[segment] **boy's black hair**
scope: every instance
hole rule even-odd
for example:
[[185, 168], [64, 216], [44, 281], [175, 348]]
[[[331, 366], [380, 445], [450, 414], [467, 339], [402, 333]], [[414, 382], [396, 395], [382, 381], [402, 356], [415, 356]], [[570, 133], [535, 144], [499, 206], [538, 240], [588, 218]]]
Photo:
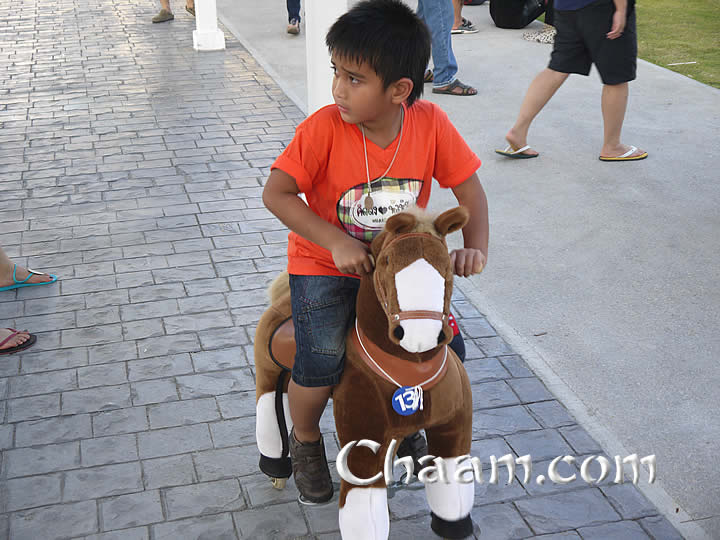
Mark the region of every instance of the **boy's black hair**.
[[408, 107], [422, 95], [424, 74], [429, 60], [431, 48], [431, 38], [425, 23], [416, 16], [411, 9], [399, 0], [367, 0], [358, 3], [336, 21], [327, 33], [326, 43], [331, 53], [358, 63], [368, 63], [383, 82], [385, 90], [394, 82], [404, 77], [410, 78], [413, 82], [413, 89], [407, 99]]

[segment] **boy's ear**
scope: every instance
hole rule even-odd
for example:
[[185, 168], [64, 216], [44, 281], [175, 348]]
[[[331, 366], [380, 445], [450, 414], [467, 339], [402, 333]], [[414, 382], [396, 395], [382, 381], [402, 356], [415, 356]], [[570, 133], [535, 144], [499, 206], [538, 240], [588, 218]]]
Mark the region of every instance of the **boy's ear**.
[[410, 78], [404, 77], [394, 82], [391, 86], [392, 96], [393, 103], [398, 104], [405, 102], [410, 95], [414, 87], [413, 81]]

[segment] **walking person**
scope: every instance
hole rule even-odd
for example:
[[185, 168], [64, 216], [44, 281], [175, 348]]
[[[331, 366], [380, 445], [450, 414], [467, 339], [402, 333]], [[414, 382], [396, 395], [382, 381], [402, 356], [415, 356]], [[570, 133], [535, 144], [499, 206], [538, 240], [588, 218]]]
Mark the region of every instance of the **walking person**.
[[288, 18], [287, 33], [290, 34], [295, 35], [299, 34], [300, 30], [300, 16], [301, 0], [286, 0], [286, 5], [288, 14]]
[[433, 83], [433, 93], [463, 96], [472, 96], [477, 94], [477, 90], [471, 86], [463, 83], [456, 77], [458, 65], [452, 49], [451, 33], [454, 20], [454, 8], [451, 0], [418, 0], [417, 15], [425, 22], [430, 32], [432, 47], [433, 71], [427, 70], [423, 81]]
[[621, 143], [621, 133], [628, 100], [628, 82], [636, 78], [637, 39], [634, 0], [554, 0], [554, 22], [557, 32], [549, 66], [533, 80], [523, 101], [515, 124], [506, 135], [507, 148], [495, 152], [510, 158], [534, 158], [540, 155], [527, 144], [527, 137], [530, 126], [534, 119], [571, 73], [588, 75], [592, 64], [596, 66], [603, 83], [601, 106], [604, 126], [604, 137], [599, 159], [603, 161], [634, 161], [644, 159], [648, 156], [648, 152]]
[[[152, 23], [159, 23], [169, 21], [174, 19], [174, 15], [170, 6], [170, 0], [160, 0], [161, 8], [157, 15], [152, 18]], [[195, 11], [194, 0], [186, 0], [186, 5], [185, 10], [193, 16], [195, 16]]]

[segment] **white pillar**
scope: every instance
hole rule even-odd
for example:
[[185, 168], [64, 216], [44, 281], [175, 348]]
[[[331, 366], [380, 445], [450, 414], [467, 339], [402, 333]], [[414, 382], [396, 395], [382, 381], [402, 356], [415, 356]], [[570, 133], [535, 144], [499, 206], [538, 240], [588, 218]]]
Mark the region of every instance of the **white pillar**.
[[216, 0], [195, 0], [195, 7], [196, 29], [193, 32], [193, 46], [195, 50], [202, 51], [206, 51], [221, 50], [225, 49], [225, 41], [223, 32], [218, 28], [217, 21], [217, 15]]
[[325, 41], [326, 34], [332, 24], [343, 14], [347, 11], [347, 0], [303, 0], [305, 5], [305, 30], [307, 67], [308, 115], [313, 113], [323, 106], [333, 103], [331, 87], [332, 83], [332, 72], [330, 68], [330, 58]]

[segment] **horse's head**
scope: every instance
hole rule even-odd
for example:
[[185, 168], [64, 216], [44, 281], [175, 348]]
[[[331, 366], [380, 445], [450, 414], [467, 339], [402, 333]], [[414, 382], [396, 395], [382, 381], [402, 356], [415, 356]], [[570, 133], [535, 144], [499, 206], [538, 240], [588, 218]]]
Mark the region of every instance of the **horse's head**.
[[403, 212], [388, 219], [384, 230], [372, 243], [371, 248], [375, 261], [373, 284], [377, 298], [387, 318], [389, 340], [411, 353], [421, 353], [451, 342], [453, 334], [448, 322], [448, 317], [452, 290], [453, 270], [445, 236], [463, 227], [469, 219], [468, 211], [463, 207], [457, 207], [441, 214], [434, 219], [418, 212]]

